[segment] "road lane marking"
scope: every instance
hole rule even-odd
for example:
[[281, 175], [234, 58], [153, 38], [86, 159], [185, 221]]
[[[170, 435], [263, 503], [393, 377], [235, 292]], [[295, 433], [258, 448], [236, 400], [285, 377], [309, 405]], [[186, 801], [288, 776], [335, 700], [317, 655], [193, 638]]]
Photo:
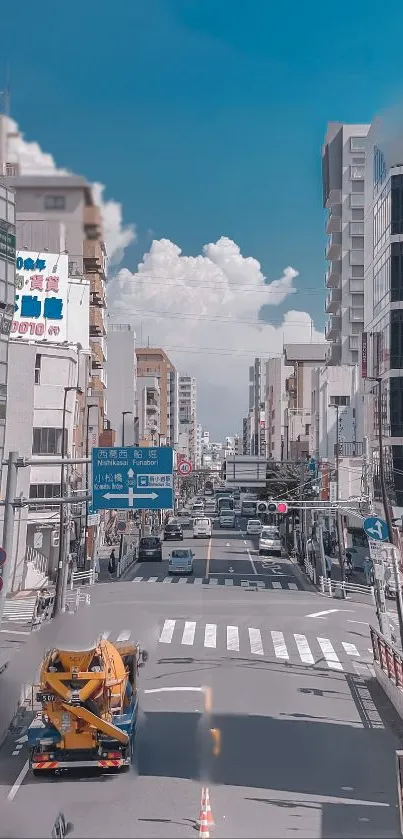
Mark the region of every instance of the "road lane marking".
[[299, 654], [302, 661], [307, 664], [314, 664], [315, 662], [314, 658], [310, 649], [307, 639], [305, 635], [298, 634], [294, 634], [295, 640]]
[[189, 578], [190, 577], [179, 577], [178, 582], [180, 584], [186, 584], [188, 582]]
[[336, 670], [343, 671], [343, 667], [341, 664], [332, 644], [329, 639], [321, 638], [318, 637], [318, 642], [321, 649], [324, 657], [329, 668]]
[[346, 653], [351, 656], [355, 656], [359, 657], [360, 655], [355, 645], [351, 643], [346, 642], [342, 642], [342, 645]]
[[226, 578], [224, 582], [225, 582], [225, 586], [233, 586], [234, 582], [232, 578]]
[[250, 562], [255, 576], [256, 575], [259, 573], [257, 571], [250, 551], [248, 547], [247, 550], [247, 551]]
[[27, 760], [18, 776], [7, 797], [8, 801], [13, 801], [17, 793], [19, 788], [28, 772], [29, 768], [29, 761]]
[[205, 578], [209, 579], [210, 570], [210, 566], [212, 547], [212, 538], [210, 537], [207, 550], [206, 569], [205, 574]]
[[201, 577], [195, 577], [194, 580], [194, 584], [202, 584], [203, 582], [203, 578]]
[[297, 584], [293, 583], [288, 583], [287, 585], [290, 590], [298, 590], [298, 588]]
[[187, 645], [193, 645], [196, 627], [196, 622], [190, 621], [186, 621], [185, 624], [182, 637], [182, 644]]
[[145, 694], [153, 694], [165, 692], [195, 692], [204, 693], [205, 691], [204, 687], [176, 686], [178, 687], [172, 686], [168, 686], [166, 687], [157, 688], [149, 689], [144, 689], [143, 692]]
[[158, 577], [150, 577], [148, 580], [148, 582], [156, 582], [158, 581]]
[[282, 584], [281, 583], [277, 581], [273, 581], [272, 583], [272, 587], [275, 589], [280, 589], [282, 588]]
[[30, 635], [32, 631], [28, 630], [26, 631], [7, 629], [1, 629], [0, 631], [1, 633], [17, 635]]
[[217, 624], [206, 624], [204, 642], [204, 646], [208, 648], [216, 648], [217, 632]]
[[276, 658], [289, 659], [289, 656], [285, 642], [283, 633], [278, 631], [271, 631], [271, 635], [273, 643]]
[[237, 626], [227, 626], [227, 649], [234, 651], [239, 651], [239, 632]]
[[119, 635], [117, 639], [117, 642], [121, 642], [128, 641], [131, 635], [131, 631], [129, 630], [123, 630]]
[[172, 581], [172, 577], [168, 576], [163, 579], [163, 583], [171, 583]]
[[165, 620], [159, 639], [160, 643], [171, 643], [175, 627], [176, 620]]
[[347, 619], [347, 623], [348, 622], [356, 624], [359, 624], [367, 626], [369, 626], [369, 623], [364, 621], [358, 621], [350, 619]]
[[133, 578], [133, 582], [139, 582], [143, 580], [143, 576], [137, 576]]
[[218, 579], [216, 578], [209, 578], [208, 581], [210, 585], [218, 585]]
[[249, 637], [251, 653], [257, 655], [264, 655], [263, 648], [262, 639], [260, 630], [255, 628], [248, 628]]

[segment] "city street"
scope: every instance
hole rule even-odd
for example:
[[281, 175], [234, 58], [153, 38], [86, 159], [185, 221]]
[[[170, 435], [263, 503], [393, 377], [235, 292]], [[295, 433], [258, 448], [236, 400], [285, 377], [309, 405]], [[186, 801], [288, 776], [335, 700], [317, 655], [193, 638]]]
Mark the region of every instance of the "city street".
[[[398, 747], [401, 725], [371, 680], [368, 623], [374, 617], [371, 609], [360, 604], [334, 602], [315, 593], [294, 589], [243, 590], [241, 586], [138, 584], [123, 581], [93, 587], [90, 607], [47, 627], [28, 641], [21, 656], [32, 665], [48, 642], [62, 646], [89, 645], [102, 633], [112, 641], [122, 637], [139, 640], [151, 655], [145, 668], [140, 671], [141, 717], [137, 737], [136, 765], [127, 775], [71, 775], [35, 778], [28, 772], [24, 728], [10, 734], [0, 752], [2, 809], [1, 836], [40, 837], [48, 835], [59, 808], [73, 824], [72, 837], [141, 837], [192, 836], [199, 810], [202, 778], [208, 777], [216, 837], [348, 837], [394, 837], [398, 835], [393, 751]], [[231, 532], [194, 545], [201, 574], [214, 573], [215, 563], [242, 563], [241, 579], [247, 562], [243, 534]], [[221, 730], [221, 755], [202, 765], [206, 736], [202, 723], [203, 697], [200, 692], [182, 690], [207, 686], [212, 689], [213, 726]], [[281, 561], [287, 581], [295, 579], [288, 560]]]

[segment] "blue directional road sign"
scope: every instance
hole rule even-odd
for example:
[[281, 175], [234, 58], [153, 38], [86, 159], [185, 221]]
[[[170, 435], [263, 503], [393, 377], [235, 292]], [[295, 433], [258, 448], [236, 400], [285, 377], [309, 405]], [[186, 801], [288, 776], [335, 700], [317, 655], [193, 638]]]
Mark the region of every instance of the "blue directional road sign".
[[386, 521], [378, 517], [374, 516], [370, 516], [365, 519], [363, 523], [363, 527], [364, 531], [369, 538], [376, 541], [388, 541], [388, 529]]
[[173, 475], [173, 449], [169, 447], [143, 448], [134, 447], [116, 447], [112, 448], [92, 448], [92, 510], [113, 509], [174, 509]]

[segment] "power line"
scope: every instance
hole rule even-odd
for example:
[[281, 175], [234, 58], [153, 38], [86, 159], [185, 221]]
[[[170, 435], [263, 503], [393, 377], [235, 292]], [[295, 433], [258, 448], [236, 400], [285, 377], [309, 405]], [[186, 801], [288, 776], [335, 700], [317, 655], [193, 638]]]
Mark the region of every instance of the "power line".
[[[170, 284], [174, 286], [181, 283], [186, 283], [185, 288], [218, 289], [222, 290], [241, 291], [248, 290], [255, 293], [275, 295], [283, 295], [287, 291], [296, 293], [299, 291], [321, 293], [323, 296], [323, 289], [317, 286], [313, 287], [304, 287], [300, 289], [293, 287], [285, 288], [271, 289], [271, 283], [265, 285], [257, 288], [255, 284], [243, 284], [219, 282], [212, 281], [211, 283], [201, 282], [190, 282], [189, 277], [172, 277], [160, 275], [149, 274], [141, 272], [133, 273], [129, 272], [132, 280], [146, 280], [148, 284], [165, 285]], [[280, 282], [280, 280], [275, 280], [271, 282]], [[120, 269], [124, 271], [129, 269]]]
[[[161, 311], [151, 311], [138, 309], [132, 310], [124, 308], [124, 315], [129, 314], [140, 317], [157, 317], [177, 319], [188, 319], [212, 322], [223, 322], [237, 325], [241, 323], [256, 326], [273, 326], [270, 323], [262, 320], [255, 320], [239, 318], [235, 317], [229, 318], [213, 315], [203, 315], [188, 313]], [[285, 329], [288, 325], [295, 324], [304, 324], [309, 326], [309, 321], [295, 319], [293, 320], [287, 320], [283, 326]], [[118, 314], [108, 312], [107, 318], [119, 318]], [[310, 324], [313, 325], [313, 319], [311, 318]]]

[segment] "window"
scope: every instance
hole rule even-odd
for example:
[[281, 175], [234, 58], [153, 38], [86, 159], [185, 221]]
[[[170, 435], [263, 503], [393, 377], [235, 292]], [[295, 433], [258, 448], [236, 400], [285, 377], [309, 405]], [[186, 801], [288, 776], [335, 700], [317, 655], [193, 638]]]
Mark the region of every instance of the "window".
[[305, 424], [305, 436], [309, 436], [310, 432], [310, 424]]
[[354, 235], [351, 237], [352, 241], [352, 250], [363, 250], [364, 248], [364, 237], [362, 236], [358, 236]]
[[[364, 194], [364, 180], [358, 179], [353, 179], [351, 185], [351, 189], [352, 193], [354, 193], [362, 195]], [[360, 203], [355, 204], [354, 206], [364, 206], [364, 197], [362, 200], [362, 204]]]
[[35, 510], [51, 508], [59, 505], [52, 503], [52, 499], [61, 497], [59, 484], [30, 484], [29, 497], [33, 499], [44, 499], [44, 505], [35, 505]]
[[403, 233], [403, 175], [394, 175], [391, 179], [391, 235], [398, 235]]
[[35, 384], [39, 385], [40, 384], [41, 364], [41, 354], [36, 354], [35, 359]]
[[329, 402], [331, 406], [337, 406], [341, 407], [342, 406], [346, 406], [346, 407], [350, 406], [350, 397], [348, 396], [338, 395], [334, 395], [329, 397]]
[[353, 265], [351, 268], [351, 277], [357, 279], [355, 278], [360, 278], [364, 279], [364, 264], [360, 265], [356, 264], [358, 265]]
[[[56, 428], [33, 428], [33, 441], [32, 454], [37, 455], [61, 455], [62, 435], [62, 429]], [[65, 444], [64, 448], [66, 451], [67, 435], [67, 431], [65, 431]]]
[[350, 149], [353, 153], [353, 151], [358, 151], [365, 150], [366, 148], [366, 138], [364, 137], [350, 137]]
[[353, 221], [363, 221], [364, 219], [364, 208], [352, 208], [351, 213], [352, 222]]
[[390, 266], [390, 282], [391, 294], [390, 298], [392, 302], [403, 301], [403, 242], [393, 242], [390, 249], [391, 253]]
[[[359, 193], [355, 193], [355, 191], [353, 188], [353, 192], [354, 193], [350, 194], [350, 207], [353, 208], [364, 208], [364, 193], [363, 195], [364, 190], [363, 190]], [[353, 184], [353, 187], [357, 185]]]
[[365, 165], [365, 156], [362, 156], [358, 157], [353, 157], [352, 160], [352, 164], [355, 166], [361, 166]]
[[365, 171], [364, 166], [360, 165], [354, 165], [350, 166], [350, 179], [353, 180], [363, 180], [364, 178], [364, 173]]
[[390, 314], [391, 325], [390, 332], [390, 341], [391, 345], [390, 350], [390, 369], [399, 369], [403, 367], [403, 310], [392, 310]]
[[363, 236], [364, 234], [364, 222], [350, 222], [350, 236], [352, 237]]
[[349, 289], [350, 293], [363, 293], [364, 291], [364, 279], [362, 278], [354, 279], [350, 278], [349, 283]]
[[51, 195], [46, 195], [44, 201], [44, 205], [46, 210], [65, 210], [66, 203], [66, 199], [64, 195], [55, 195], [49, 194]]
[[390, 181], [383, 190], [376, 202], [374, 206], [373, 221], [373, 255], [376, 256], [385, 243], [390, 233], [391, 219], [391, 200]]

